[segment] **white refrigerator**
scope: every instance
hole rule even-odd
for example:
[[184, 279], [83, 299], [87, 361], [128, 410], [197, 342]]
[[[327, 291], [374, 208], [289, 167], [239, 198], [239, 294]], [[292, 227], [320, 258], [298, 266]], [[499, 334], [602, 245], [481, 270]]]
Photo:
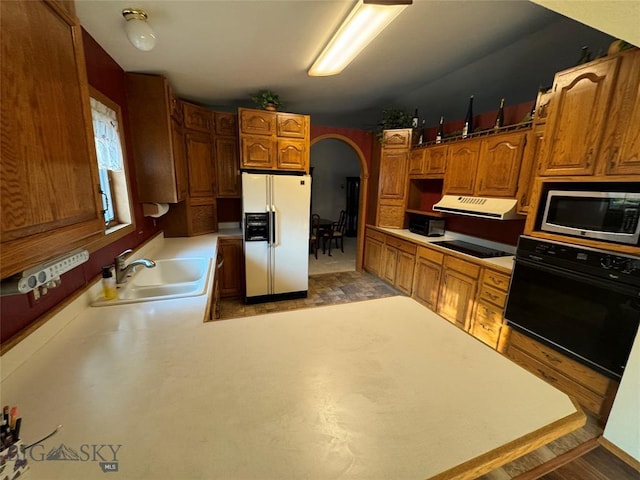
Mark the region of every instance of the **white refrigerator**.
[[310, 227], [309, 218], [311, 186], [311, 177], [307, 175], [258, 174], [242, 172], [243, 235], [244, 241], [246, 292], [246, 303], [254, 303], [291, 298], [303, 298], [307, 296], [308, 286], [308, 264]]

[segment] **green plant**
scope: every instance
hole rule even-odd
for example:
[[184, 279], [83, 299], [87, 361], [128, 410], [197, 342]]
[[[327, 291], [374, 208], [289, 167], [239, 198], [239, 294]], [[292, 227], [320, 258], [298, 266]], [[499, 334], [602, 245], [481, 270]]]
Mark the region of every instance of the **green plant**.
[[283, 103], [280, 99], [278, 94], [276, 94], [269, 90], [264, 90], [256, 94], [251, 96], [251, 99], [255, 104], [264, 109], [270, 104], [277, 108], [285, 107]]
[[392, 108], [388, 108], [382, 110], [382, 118], [377, 125], [376, 135], [380, 141], [382, 138], [382, 131], [384, 130], [402, 128], [410, 128], [412, 125], [412, 116], [404, 110]]

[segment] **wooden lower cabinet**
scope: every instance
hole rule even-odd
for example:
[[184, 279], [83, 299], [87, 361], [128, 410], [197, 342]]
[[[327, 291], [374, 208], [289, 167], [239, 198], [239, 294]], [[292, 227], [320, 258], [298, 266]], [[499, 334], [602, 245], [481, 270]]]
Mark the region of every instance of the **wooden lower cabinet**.
[[463, 330], [468, 331], [470, 326], [472, 310], [478, 284], [478, 279], [481, 268], [477, 265], [452, 256], [446, 256], [445, 258], [439, 298], [436, 312]]
[[531, 372], [577, 400], [583, 407], [600, 417], [601, 422], [605, 421], [608, 414], [617, 389], [618, 383], [594, 371], [580, 363], [550, 348], [519, 332], [511, 330], [505, 354], [512, 360]]
[[487, 268], [483, 268], [477, 293], [472, 321], [470, 327], [470, 333], [477, 338], [493, 348], [502, 352], [505, 348], [505, 336], [506, 332], [503, 330], [504, 320], [503, 316], [507, 295], [510, 278], [509, 275]]
[[412, 294], [413, 298], [435, 311], [437, 307], [442, 273], [442, 265], [444, 258], [443, 254], [427, 248], [418, 246], [417, 255], [414, 273], [413, 291]]
[[413, 283], [414, 270], [417, 246], [413, 243], [401, 240], [391, 236], [386, 236], [384, 251], [384, 267], [383, 278], [407, 295], [411, 295]]
[[220, 295], [222, 298], [243, 296], [244, 288], [244, 262], [242, 238], [220, 238], [218, 241], [218, 251], [221, 255], [223, 263], [218, 273], [220, 274]]
[[366, 231], [366, 238], [364, 262], [364, 266], [365, 270], [379, 277], [383, 277], [383, 268], [382, 261], [384, 253], [384, 243], [385, 235], [377, 231], [368, 228]]

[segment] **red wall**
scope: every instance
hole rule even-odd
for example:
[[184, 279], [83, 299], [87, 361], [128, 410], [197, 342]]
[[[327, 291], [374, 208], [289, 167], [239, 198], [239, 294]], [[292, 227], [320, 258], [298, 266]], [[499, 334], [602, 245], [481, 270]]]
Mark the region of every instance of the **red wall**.
[[[115, 255], [128, 248], [134, 248], [158, 232], [154, 219], [143, 217], [141, 204], [137, 200], [137, 187], [134, 179], [131, 184], [136, 225], [136, 231], [104, 248], [92, 253], [88, 262], [62, 276], [62, 286], [49, 290], [47, 295], [42, 296], [38, 301], [34, 301], [32, 295], [16, 295], [0, 297], [0, 342], [4, 342], [54, 307], [74, 292], [90, 283], [100, 272], [102, 266], [112, 263]], [[124, 71], [83, 29], [83, 39], [89, 84], [120, 105], [122, 110], [124, 132], [130, 180], [135, 178], [135, 173], [127, 108]]]

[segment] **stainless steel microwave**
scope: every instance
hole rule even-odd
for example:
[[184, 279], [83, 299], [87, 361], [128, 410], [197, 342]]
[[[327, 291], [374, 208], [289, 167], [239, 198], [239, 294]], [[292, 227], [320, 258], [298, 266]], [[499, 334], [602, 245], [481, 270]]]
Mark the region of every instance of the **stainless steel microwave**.
[[547, 194], [540, 230], [561, 234], [622, 244], [638, 245], [640, 237], [640, 193], [632, 192], [581, 191], [549, 190]]

